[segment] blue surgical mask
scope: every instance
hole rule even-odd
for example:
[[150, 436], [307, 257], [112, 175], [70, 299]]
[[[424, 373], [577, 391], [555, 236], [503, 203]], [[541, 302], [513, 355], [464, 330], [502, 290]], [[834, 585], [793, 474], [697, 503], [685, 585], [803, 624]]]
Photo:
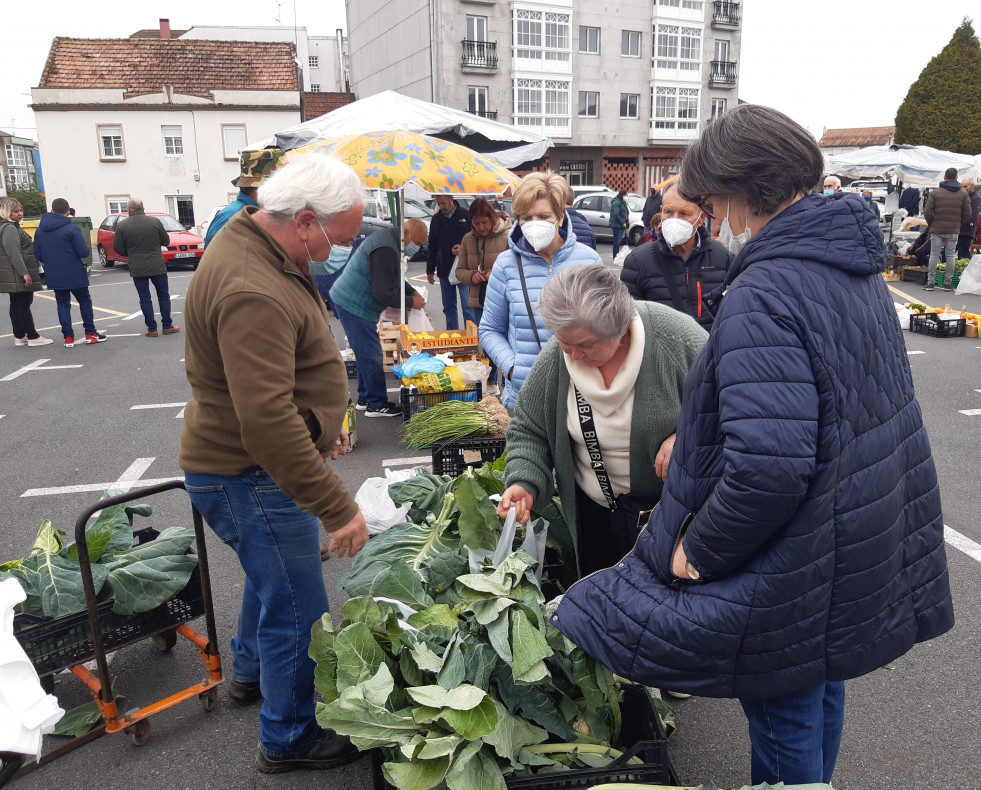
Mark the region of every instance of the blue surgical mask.
[[822, 193], [826, 196], [833, 196], [836, 192], [832, 189], [825, 189]]
[[304, 244], [307, 250], [308, 256], [308, 268], [311, 275], [319, 275], [323, 276], [333, 274], [345, 265], [351, 254], [352, 248], [333, 244], [330, 240], [318, 219], [318, 225], [328, 242], [331, 248], [328, 258], [324, 261], [313, 261], [308, 247]]
[[406, 257], [409, 258], [413, 257], [420, 249], [420, 245], [410, 242], [405, 246], [404, 252]]
[[869, 196], [864, 196], [864, 201], [867, 202], [871, 202], [871, 197]]

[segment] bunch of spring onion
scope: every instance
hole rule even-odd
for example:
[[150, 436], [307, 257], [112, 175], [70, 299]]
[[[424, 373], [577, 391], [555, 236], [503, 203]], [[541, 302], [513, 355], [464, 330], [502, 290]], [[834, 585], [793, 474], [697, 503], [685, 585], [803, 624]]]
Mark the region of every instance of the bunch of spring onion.
[[504, 437], [510, 418], [506, 410], [496, 398], [489, 396], [477, 403], [449, 400], [438, 403], [417, 414], [402, 426], [404, 441], [413, 448], [421, 448], [440, 443], [481, 436]]

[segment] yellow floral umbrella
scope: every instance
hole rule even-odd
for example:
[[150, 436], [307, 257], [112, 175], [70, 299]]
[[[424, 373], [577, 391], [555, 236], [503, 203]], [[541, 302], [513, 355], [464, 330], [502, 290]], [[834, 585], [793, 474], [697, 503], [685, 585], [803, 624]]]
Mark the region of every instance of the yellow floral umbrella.
[[469, 148], [422, 134], [406, 131], [386, 131], [327, 139], [294, 149], [287, 154], [287, 160], [311, 153], [323, 153], [339, 159], [356, 171], [367, 188], [395, 191], [403, 189], [410, 182], [433, 194], [497, 195], [517, 187], [519, 179], [508, 170]]

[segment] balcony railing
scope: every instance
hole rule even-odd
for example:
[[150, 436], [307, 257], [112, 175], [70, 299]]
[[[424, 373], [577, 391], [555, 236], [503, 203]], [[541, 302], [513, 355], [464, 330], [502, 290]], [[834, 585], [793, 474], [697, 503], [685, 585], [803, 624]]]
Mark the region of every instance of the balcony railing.
[[462, 40], [462, 64], [466, 66], [493, 69], [498, 67], [497, 42], [470, 40]]
[[713, 24], [717, 25], [737, 27], [740, 23], [740, 3], [736, 2], [719, 1], [714, 3]]
[[470, 108], [466, 112], [476, 115], [476, 116], [492, 120], [496, 120], [498, 115], [497, 111], [481, 110]]
[[737, 80], [737, 66], [736, 62], [724, 61], [716, 61], [712, 60], [711, 65], [709, 81], [710, 85], [714, 84], [721, 85], [735, 85]]

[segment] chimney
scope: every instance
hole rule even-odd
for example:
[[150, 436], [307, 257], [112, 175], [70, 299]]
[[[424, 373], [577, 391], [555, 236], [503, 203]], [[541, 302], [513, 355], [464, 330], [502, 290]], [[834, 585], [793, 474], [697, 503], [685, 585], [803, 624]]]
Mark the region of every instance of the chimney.
[[165, 19], [161, 18], [159, 21], [160, 29], [160, 40], [167, 40], [171, 39], [171, 33], [169, 19]]

